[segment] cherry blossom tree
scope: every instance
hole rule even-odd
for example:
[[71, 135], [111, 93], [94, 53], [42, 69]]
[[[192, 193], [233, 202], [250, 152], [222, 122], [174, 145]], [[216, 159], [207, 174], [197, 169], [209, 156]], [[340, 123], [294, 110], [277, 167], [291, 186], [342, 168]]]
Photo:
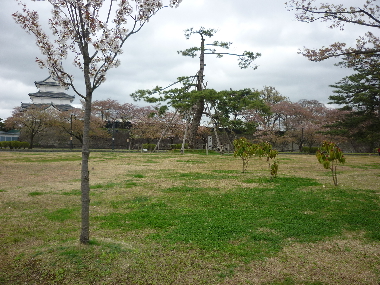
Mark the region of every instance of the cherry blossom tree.
[[[358, 25], [370, 28], [370, 30], [356, 40], [356, 46], [347, 46], [347, 44], [342, 42], [335, 42], [326, 47], [322, 47], [318, 49], [305, 48], [301, 53], [310, 60], [315, 61], [321, 61], [328, 58], [335, 57], [343, 57], [347, 60], [343, 64], [352, 67], [369, 58], [378, 58], [380, 54], [380, 38], [378, 33], [380, 26], [380, 7], [377, 0], [356, 1], [359, 5], [351, 6], [340, 4], [336, 4], [322, 3], [318, 5], [315, 0], [289, 0], [286, 4], [289, 10], [296, 10], [296, 20], [303, 22], [310, 23], [318, 21], [329, 23], [329, 28], [337, 28], [342, 30], [346, 28], [346, 25]], [[359, 2], [363, 3], [360, 6]]]
[[[83, 110], [76, 108], [73, 109], [68, 111], [60, 112], [54, 121], [53, 125], [57, 130], [55, 131], [69, 135], [70, 135], [71, 139], [71, 144], [74, 137], [81, 145], [83, 142], [83, 126], [84, 122], [83, 117], [84, 113]], [[103, 121], [99, 117], [92, 115], [90, 125], [90, 129], [89, 136], [92, 138], [105, 138], [110, 136], [104, 129], [104, 125]]]
[[20, 130], [23, 136], [27, 137], [29, 144], [29, 148], [33, 149], [37, 135], [44, 133], [52, 124], [54, 117], [52, 113], [46, 110], [46, 106], [31, 105], [28, 109], [24, 109], [20, 107], [16, 107], [12, 112], [12, 116], [8, 118], [5, 122], [5, 126], [12, 129], [16, 129]]
[[[84, 0], [80, 1], [68, 0], [46, 0], [52, 7], [52, 14], [49, 20], [49, 26], [52, 33], [51, 38], [43, 28], [37, 11], [31, 10], [21, 0], [17, 0], [22, 7], [21, 11], [13, 14], [15, 21], [24, 29], [35, 36], [37, 46], [40, 48], [43, 57], [35, 59], [40, 66], [48, 69], [51, 75], [63, 86], [71, 87], [77, 95], [84, 99], [85, 105], [83, 136], [81, 181], [82, 219], [80, 242], [84, 244], [89, 244], [89, 213], [90, 195], [89, 180], [90, 180], [88, 163], [89, 159], [89, 135], [93, 92], [105, 81], [108, 70], [115, 68], [121, 63], [118, 57], [122, 52], [123, 45], [131, 36], [139, 32], [152, 16], [165, 6], [162, 0]], [[74, 55], [73, 63], [83, 74], [84, 82], [76, 82], [73, 75], [63, 64], [68, 57], [70, 53]], [[177, 7], [182, 0], [167, 0], [170, 7]], [[85, 88], [84, 95], [80, 91], [79, 84], [84, 84]]]
[[117, 101], [109, 98], [105, 100], [97, 100], [93, 102], [92, 107], [92, 113], [100, 118], [104, 121], [114, 120], [118, 118], [118, 112], [120, 108], [120, 103]]

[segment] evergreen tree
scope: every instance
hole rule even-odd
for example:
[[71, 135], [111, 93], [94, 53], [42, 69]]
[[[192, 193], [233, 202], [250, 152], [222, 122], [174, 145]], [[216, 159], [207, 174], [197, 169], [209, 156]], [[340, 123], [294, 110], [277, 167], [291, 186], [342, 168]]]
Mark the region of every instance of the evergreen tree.
[[336, 89], [330, 97], [331, 103], [341, 105], [341, 111], [348, 111], [342, 120], [336, 122], [329, 126], [330, 132], [348, 137], [358, 142], [364, 142], [369, 147], [368, 151], [370, 151], [380, 142], [380, 69], [378, 64], [371, 64], [364, 67], [355, 68], [356, 73], [350, 76], [344, 78], [331, 87]]

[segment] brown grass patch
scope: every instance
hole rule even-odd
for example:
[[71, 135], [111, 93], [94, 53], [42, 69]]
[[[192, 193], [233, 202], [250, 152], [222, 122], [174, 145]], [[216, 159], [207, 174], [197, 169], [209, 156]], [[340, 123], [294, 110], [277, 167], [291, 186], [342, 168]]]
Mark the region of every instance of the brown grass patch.
[[254, 262], [238, 268], [234, 277], [230, 278], [221, 284], [270, 284], [276, 281], [278, 282], [288, 280], [289, 284], [309, 284], [313, 282], [320, 282], [317, 284], [348, 284], [379, 285], [380, 255], [380, 248], [378, 243], [367, 243], [350, 237], [347, 239], [337, 239], [315, 243], [305, 244], [293, 243], [285, 248], [275, 257], [267, 259], [264, 261]]

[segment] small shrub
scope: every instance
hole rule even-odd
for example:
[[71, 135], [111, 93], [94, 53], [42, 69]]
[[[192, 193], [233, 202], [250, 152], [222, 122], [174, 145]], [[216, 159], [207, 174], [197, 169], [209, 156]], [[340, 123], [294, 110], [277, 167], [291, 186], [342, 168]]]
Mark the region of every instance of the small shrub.
[[21, 148], [25, 149], [30, 147], [30, 144], [27, 142], [21, 142]]
[[345, 158], [340, 148], [334, 143], [325, 141], [316, 153], [317, 158], [320, 164], [321, 163], [325, 169], [330, 169], [331, 171], [334, 184], [336, 186], [338, 185], [337, 178], [336, 168], [338, 163], [345, 163]]
[[[179, 144], [171, 144], [170, 146], [172, 150], [177, 150], [182, 148], [182, 143], [177, 143]], [[187, 142], [184, 146], [185, 149], [188, 149], [188, 145]]]
[[236, 139], [233, 141], [234, 149], [235, 147], [234, 156], [235, 157], [239, 156], [242, 160], [243, 165], [242, 172], [244, 173], [247, 169], [250, 158], [254, 155], [256, 150], [255, 145], [247, 140], [246, 138], [242, 137], [243, 138]]
[[[268, 142], [262, 142], [264, 143], [257, 144], [256, 147], [256, 154], [260, 157], [266, 157], [269, 164], [271, 176], [272, 178], [276, 178], [277, 177], [278, 169], [278, 161], [276, 160], [277, 154], [278, 156], [278, 151], [272, 148], [272, 145]], [[273, 163], [271, 163], [271, 162], [273, 158]]]
[[[277, 177], [278, 169], [278, 161], [275, 159], [278, 153], [277, 150], [272, 149], [272, 145], [268, 142], [263, 142], [258, 144], [254, 144], [250, 142], [245, 138], [241, 138], [233, 141], [234, 147], [235, 147], [234, 156], [240, 156], [243, 162], [243, 172], [245, 172], [247, 168], [249, 160], [253, 155], [260, 157], [266, 157], [269, 164], [270, 171], [272, 178]], [[273, 163], [271, 163], [271, 159], [273, 159]]]
[[21, 142], [19, 141], [11, 141], [10, 143], [12, 147], [12, 148], [16, 149], [20, 149], [21, 147]]
[[11, 148], [10, 145], [10, 141], [2, 141], [1, 144], [1, 148], [7, 149], [5, 148]]

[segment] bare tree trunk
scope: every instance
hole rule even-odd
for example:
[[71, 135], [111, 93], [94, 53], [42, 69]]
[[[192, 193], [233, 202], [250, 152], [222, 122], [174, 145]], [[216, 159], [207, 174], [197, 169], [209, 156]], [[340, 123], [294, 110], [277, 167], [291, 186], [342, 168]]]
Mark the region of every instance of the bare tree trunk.
[[192, 121], [190, 126], [189, 139], [189, 144], [191, 148], [194, 148], [196, 144], [196, 138], [198, 130], [198, 128], [200, 124], [204, 109], [204, 105], [205, 105], [203, 97], [202, 99], [200, 99], [194, 107], [194, 113]]
[[85, 106], [84, 122], [83, 133], [82, 156], [81, 181], [81, 227], [80, 244], [88, 244], [90, 235], [89, 231], [90, 225], [90, 215], [89, 211], [90, 207], [90, 190], [89, 163], [89, 158], [90, 154], [89, 145], [90, 144], [89, 139], [90, 126], [91, 116], [92, 98], [93, 89], [91, 84], [90, 73], [90, 66], [91, 60], [89, 56], [87, 42], [83, 48], [82, 52], [84, 61], [84, 77], [86, 89]]
[[90, 154], [89, 145], [89, 133], [90, 125], [91, 109], [91, 105], [92, 95], [90, 94], [86, 96], [85, 108], [84, 123], [83, 135], [82, 154], [81, 182], [81, 205], [82, 203], [81, 212], [81, 228], [80, 243], [85, 244], [89, 244], [89, 230], [90, 224], [89, 217], [90, 201], [89, 168], [89, 158]]

